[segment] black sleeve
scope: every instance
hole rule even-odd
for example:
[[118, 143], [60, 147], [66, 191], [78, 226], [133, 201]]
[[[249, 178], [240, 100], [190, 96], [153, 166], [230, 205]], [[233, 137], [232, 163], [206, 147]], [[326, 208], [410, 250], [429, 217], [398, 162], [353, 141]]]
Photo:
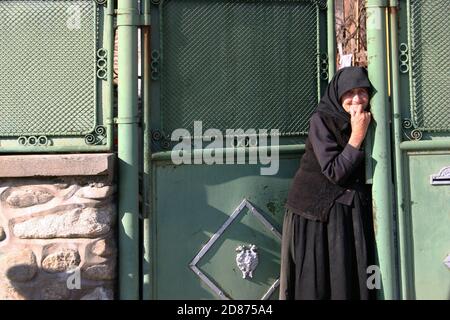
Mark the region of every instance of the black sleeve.
[[314, 113], [312, 117], [310, 123], [309, 135], [308, 136], [323, 173], [329, 180], [335, 184], [343, 184], [346, 180], [355, 170], [363, 159], [364, 157], [364, 152], [355, 148], [348, 143], [343, 150], [338, 144], [334, 135], [326, 125], [324, 121], [318, 113]]

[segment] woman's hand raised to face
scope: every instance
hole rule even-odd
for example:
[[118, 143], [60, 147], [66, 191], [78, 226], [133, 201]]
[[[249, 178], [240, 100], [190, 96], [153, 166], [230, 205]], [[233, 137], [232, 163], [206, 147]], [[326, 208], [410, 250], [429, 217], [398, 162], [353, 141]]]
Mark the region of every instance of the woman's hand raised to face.
[[351, 116], [351, 122], [352, 132], [348, 143], [354, 147], [358, 149], [360, 148], [363, 141], [366, 135], [371, 119], [371, 113], [364, 110], [365, 105], [351, 105], [349, 112]]
[[351, 117], [351, 123], [352, 133], [348, 142], [349, 144], [358, 149], [360, 148], [363, 141], [367, 132], [367, 130], [371, 120], [371, 113], [364, 110], [368, 106], [369, 100], [369, 94], [367, 88], [355, 88], [350, 90], [349, 90], [342, 95], [341, 100], [342, 105], [345, 111], [349, 113]]

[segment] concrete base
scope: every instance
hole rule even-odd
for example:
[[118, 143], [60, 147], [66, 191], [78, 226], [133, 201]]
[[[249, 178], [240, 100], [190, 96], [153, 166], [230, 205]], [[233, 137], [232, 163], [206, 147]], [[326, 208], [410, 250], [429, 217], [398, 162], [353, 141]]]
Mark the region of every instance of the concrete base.
[[115, 155], [111, 153], [103, 154], [75, 154], [53, 155], [26, 155], [0, 156], [0, 177], [40, 177], [69, 176], [96, 176], [113, 175], [113, 167]]

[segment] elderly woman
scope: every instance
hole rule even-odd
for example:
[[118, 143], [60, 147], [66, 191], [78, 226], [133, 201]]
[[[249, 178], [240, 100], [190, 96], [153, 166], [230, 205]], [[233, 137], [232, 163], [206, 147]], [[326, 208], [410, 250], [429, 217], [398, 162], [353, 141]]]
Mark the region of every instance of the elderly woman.
[[374, 242], [370, 190], [365, 184], [364, 173], [364, 153], [361, 149], [371, 118], [369, 110], [369, 98], [373, 90], [365, 69], [360, 67], [348, 67], [338, 71], [330, 82], [310, 121], [309, 134], [306, 143], [306, 150], [289, 192], [283, 226], [283, 231], [280, 286], [280, 299], [368, 299], [374, 296], [367, 286], [367, 266], [374, 264]]

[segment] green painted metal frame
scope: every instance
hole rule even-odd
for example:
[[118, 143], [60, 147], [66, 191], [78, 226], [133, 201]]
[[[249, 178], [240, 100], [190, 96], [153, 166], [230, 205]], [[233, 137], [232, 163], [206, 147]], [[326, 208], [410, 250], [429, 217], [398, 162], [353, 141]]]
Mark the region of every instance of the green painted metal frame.
[[390, 140], [390, 134], [388, 106], [388, 82], [386, 74], [379, 70], [387, 70], [387, 56], [386, 19], [387, 1], [367, 0], [367, 41], [369, 68], [369, 76], [377, 92], [371, 100], [372, 112], [375, 124], [373, 126], [373, 143], [372, 158], [374, 163], [373, 170], [373, 186], [372, 190], [374, 223], [376, 227], [377, 256], [382, 278], [382, 289], [379, 297], [389, 300], [398, 298], [398, 283], [396, 267], [396, 245], [394, 241], [394, 224], [392, 199], [393, 187], [391, 168]]
[[427, 141], [405, 141], [400, 143], [400, 148], [401, 150], [410, 151], [425, 151], [423, 150], [436, 151], [440, 150], [442, 151], [446, 150], [450, 150], [450, 141], [446, 140], [429, 140]]
[[[0, 137], [0, 153], [44, 153], [53, 152], [57, 153], [76, 152], [104, 152], [111, 151], [113, 146], [113, 112], [114, 90], [113, 79], [114, 73], [114, 17], [113, 6], [106, 3], [99, 5], [103, 14], [97, 17], [100, 26], [101, 34], [101, 38], [97, 40], [99, 48], [103, 48], [107, 50], [107, 69], [106, 80], [102, 79], [97, 79], [97, 101], [95, 128], [103, 126], [106, 131], [106, 138], [102, 134], [101, 144], [86, 144], [87, 135], [60, 135], [62, 136], [54, 135], [42, 136], [48, 139], [49, 143], [46, 145], [23, 145], [19, 144], [19, 138], [23, 137], [30, 138], [34, 137], [38, 138], [41, 136], [27, 135], [25, 132], [21, 137], [17, 136], [10, 136]], [[94, 65], [97, 61], [93, 52], [93, 63]], [[94, 128], [92, 133], [97, 140]]]

